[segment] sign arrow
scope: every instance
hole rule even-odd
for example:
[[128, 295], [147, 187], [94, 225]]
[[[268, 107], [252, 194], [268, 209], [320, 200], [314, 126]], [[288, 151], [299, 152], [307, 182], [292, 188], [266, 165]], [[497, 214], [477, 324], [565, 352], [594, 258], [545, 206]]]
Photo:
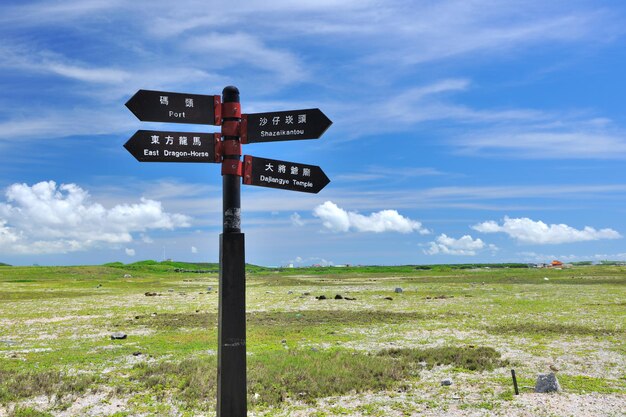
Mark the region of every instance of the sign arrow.
[[323, 189], [330, 181], [320, 167], [311, 165], [256, 157], [244, 155], [244, 169], [243, 182], [244, 184], [312, 193], [317, 193]]
[[293, 140], [318, 139], [328, 128], [332, 123], [320, 109], [309, 109], [249, 114], [242, 115], [242, 120], [241, 139], [242, 143], [251, 143]]
[[217, 125], [221, 124], [221, 118], [219, 114], [216, 115], [215, 109], [220, 107], [220, 96], [214, 96], [147, 90], [142, 89], [129, 99], [125, 106], [141, 121], [164, 122]]
[[221, 157], [216, 150], [216, 139], [214, 134], [191, 132], [169, 132], [145, 130], [139, 130], [123, 145], [139, 162], [201, 162], [208, 163], [221, 162]]

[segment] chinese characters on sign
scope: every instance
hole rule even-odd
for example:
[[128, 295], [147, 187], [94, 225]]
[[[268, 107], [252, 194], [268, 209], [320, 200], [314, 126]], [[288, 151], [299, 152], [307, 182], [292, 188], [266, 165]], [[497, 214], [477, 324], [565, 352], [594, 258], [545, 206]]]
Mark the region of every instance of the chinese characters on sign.
[[216, 115], [215, 106], [220, 100], [215, 96], [155, 91], [149, 90], [139, 90], [125, 105], [142, 121], [167, 122], [197, 124], [205, 124], [216, 125], [222, 123]]
[[[306, 114], [298, 114], [296, 119], [293, 114], [289, 114], [284, 116], [284, 124], [289, 125], [294, 125], [294, 119], [297, 120], [297, 124], [306, 124]], [[277, 126], [281, 124], [281, 116], [275, 116], [271, 118], [271, 123], [273, 126]], [[259, 117], [259, 127], [262, 127], [268, 125], [268, 117]]]
[[167, 132], [139, 130], [130, 138], [124, 146], [136, 159], [142, 162], [217, 162], [215, 147], [216, 145], [214, 134], [187, 132]]
[[[222, 162], [222, 154], [227, 148], [219, 133], [214, 134], [190, 132], [167, 132], [139, 130], [123, 146], [138, 160], [144, 162]], [[214, 96], [146, 90], [139, 90], [125, 105], [142, 121], [186, 123], [222, 125], [222, 104], [219, 96]], [[319, 108], [309, 109], [249, 114], [242, 114], [236, 130], [240, 136], [242, 144], [260, 142], [312, 139], [317, 139], [333, 124]], [[243, 182], [246, 184], [314, 193], [320, 192], [330, 181], [320, 167], [316, 166], [249, 156], [245, 156], [243, 165]], [[241, 169], [237, 175], [242, 174]]]
[[317, 193], [327, 185], [330, 181], [320, 167], [316, 166], [249, 156], [244, 156], [244, 184], [261, 186], [313, 193]]
[[248, 143], [291, 140], [316, 139], [320, 137], [324, 132], [332, 123], [319, 109], [305, 109], [279, 112], [248, 114], [242, 115], [245, 127], [242, 131], [241, 137], [242, 143]]
[[[287, 172], [287, 165], [283, 164], [278, 164], [277, 168], [277, 172], [283, 174]], [[291, 175], [297, 175], [301, 167], [294, 165], [291, 166], [289, 171]], [[302, 168], [302, 177], [311, 177], [311, 172], [310, 168]], [[265, 167], [265, 172], [274, 172], [274, 165], [271, 163], [267, 163]]]
[[[161, 144], [161, 138], [165, 138], [165, 145], [173, 145], [175, 137], [168, 134], [167, 136], [162, 136], [158, 134], [154, 134], [150, 136], [151, 140], [151, 144], [157, 145]], [[192, 142], [191, 146], [202, 146], [202, 140], [201, 136], [192, 136]], [[183, 146], [188, 146], [188, 136], [184, 136], [180, 135], [178, 138], [178, 145]]]

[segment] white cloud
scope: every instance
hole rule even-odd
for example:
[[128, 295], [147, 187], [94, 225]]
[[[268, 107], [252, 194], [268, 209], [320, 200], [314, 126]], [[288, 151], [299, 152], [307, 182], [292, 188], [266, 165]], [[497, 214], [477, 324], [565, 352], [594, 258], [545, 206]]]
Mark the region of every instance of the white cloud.
[[305, 224], [303, 220], [302, 222], [301, 216], [297, 213], [293, 213], [290, 217], [290, 219], [293, 225], [298, 227], [306, 225]]
[[20, 237], [12, 228], [6, 227], [6, 221], [0, 219], [0, 247], [7, 245], [12, 244], [18, 241]]
[[[594, 120], [588, 121], [579, 121], [573, 120], [565, 126], [552, 127], [548, 129], [541, 126], [526, 125], [522, 126], [510, 125], [501, 131], [483, 132], [464, 137], [455, 141], [458, 153], [484, 156], [504, 155], [508, 157], [521, 158], [548, 159], [626, 159], [626, 133], [613, 129], [608, 125], [594, 125]], [[560, 124], [556, 115], [551, 116], [553, 124]]]
[[283, 83], [287, 82], [302, 81], [307, 78], [308, 71], [305, 66], [301, 64], [297, 56], [288, 51], [269, 47], [258, 37], [244, 32], [232, 33], [217, 32], [191, 38], [184, 43], [186, 48], [198, 54], [211, 54], [222, 57], [215, 65], [236, 65], [241, 63], [261, 69], [277, 75], [275, 81]]
[[547, 224], [541, 221], [537, 221], [527, 218], [513, 218], [505, 217], [502, 224], [495, 221], [488, 221], [471, 226], [473, 229], [483, 233], [496, 233], [501, 232], [506, 234], [522, 243], [543, 244], [556, 244], [587, 241], [605, 239], [617, 239], [622, 237], [618, 232], [612, 229], [608, 228], [597, 230], [586, 225], [581, 231], [565, 224]]
[[198, 249], [194, 246], [191, 246], [191, 253], [195, 254], [198, 253]]
[[25, 49], [11, 48], [5, 45], [0, 48], [0, 67], [14, 68], [19, 70], [43, 73], [52, 74], [84, 82], [108, 84], [118, 84], [130, 79], [132, 75], [130, 72], [115, 68], [103, 67], [95, 67], [89, 66], [81, 62], [71, 61], [65, 57], [59, 54], [44, 50], [40, 51], [29, 50]]
[[132, 257], [134, 257], [136, 253], [135, 250], [136, 249], [129, 248], [125, 248], [125, 252], [127, 256]]
[[158, 201], [141, 199], [140, 203], [130, 204], [118, 204], [108, 209], [98, 203], [91, 202], [87, 192], [75, 184], [63, 184], [59, 186], [53, 181], [47, 181], [29, 186], [25, 184], [12, 184], [6, 191], [6, 202], [0, 204], [0, 250], [9, 253], [35, 254], [40, 253], [64, 253], [84, 250], [99, 246], [115, 246], [133, 241], [133, 233], [156, 229], [171, 229], [190, 226], [190, 218], [184, 215], [166, 213]]
[[313, 265], [328, 266], [332, 266], [336, 264], [332, 261], [327, 260], [323, 258], [315, 257], [311, 257], [304, 259], [303, 258], [298, 256], [293, 260], [289, 261], [289, 263], [305, 265]]
[[425, 254], [434, 255], [439, 254], [452, 255], [475, 256], [480, 251], [486, 248], [488, 248], [493, 251], [497, 250], [496, 245], [487, 245], [480, 239], [474, 239], [469, 235], [465, 235], [458, 239], [450, 237], [445, 234], [440, 234], [435, 241], [429, 243], [430, 247], [424, 251]]
[[393, 232], [406, 233], [417, 232], [421, 234], [429, 234], [428, 230], [422, 227], [422, 224], [418, 221], [412, 220], [401, 215], [395, 210], [384, 210], [365, 216], [358, 213], [344, 210], [331, 201], [327, 201], [314, 209], [313, 214], [322, 220], [324, 227], [335, 232], [347, 232], [351, 230], [359, 232], [373, 232], [377, 233], [386, 232]]
[[140, 234], [141, 241], [147, 244], [151, 244], [155, 242], [154, 241], [151, 237], [147, 235], [142, 233], [143, 234]]

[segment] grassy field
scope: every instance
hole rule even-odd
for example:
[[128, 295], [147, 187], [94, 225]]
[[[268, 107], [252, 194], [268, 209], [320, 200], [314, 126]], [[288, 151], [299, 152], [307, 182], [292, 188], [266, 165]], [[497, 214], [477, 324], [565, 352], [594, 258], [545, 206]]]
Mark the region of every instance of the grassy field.
[[[318, 268], [281, 270], [249, 266], [247, 280], [248, 390], [250, 415], [289, 416], [533, 415], [621, 416], [626, 414], [626, 266], [581, 266], [568, 269], [413, 267]], [[216, 264], [141, 263], [131, 265], [115, 264], [81, 267], [0, 267], [0, 416], [192, 416], [215, 415], [218, 278]], [[538, 373], [549, 372], [548, 365], [557, 365], [561, 394], [535, 394], [531, 391]], [[515, 368], [522, 394], [514, 397], [510, 373]], [[114, 331], [128, 334], [125, 340], [111, 340]], [[452, 378], [452, 386], [441, 386], [442, 379]]]

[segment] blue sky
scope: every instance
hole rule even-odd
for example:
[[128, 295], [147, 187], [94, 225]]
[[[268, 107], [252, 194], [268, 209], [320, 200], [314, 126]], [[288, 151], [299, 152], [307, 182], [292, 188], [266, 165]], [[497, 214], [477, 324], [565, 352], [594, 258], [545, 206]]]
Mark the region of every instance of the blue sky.
[[243, 113], [320, 108], [334, 123], [320, 140], [249, 144], [244, 146], [244, 154], [321, 166], [332, 182], [317, 195], [242, 185], [242, 227], [246, 235], [247, 262], [264, 265], [355, 264], [421, 264], [463, 262], [530, 262], [626, 259], [626, 81], [626, 7], [618, 1], [367, 1], [154, 1], [83, 0], [3, 1], [0, 7], [0, 232], [0, 261], [12, 264], [88, 264], [170, 258], [186, 261], [216, 261], [221, 223], [221, 180], [219, 164], [138, 163], [122, 146], [137, 129], [216, 132], [218, 127], [139, 122], [123, 104], [140, 88], [214, 95], [230, 84], [240, 88]]

